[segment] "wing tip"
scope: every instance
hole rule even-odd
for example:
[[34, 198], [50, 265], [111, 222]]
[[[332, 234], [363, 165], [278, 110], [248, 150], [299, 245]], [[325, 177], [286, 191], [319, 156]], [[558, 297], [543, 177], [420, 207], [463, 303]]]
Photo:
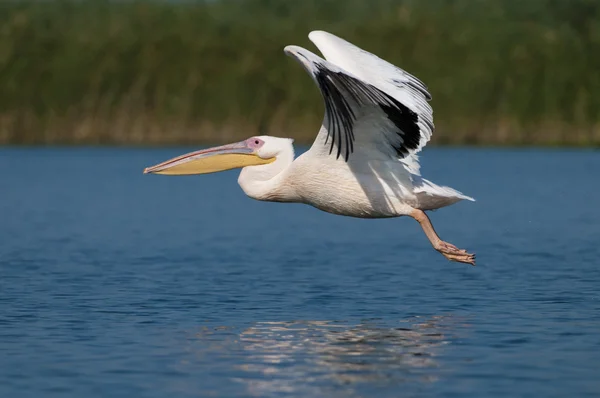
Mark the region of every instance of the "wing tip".
[[309, 32], [308, 37], [310, 40], [314, 42], [314, 41], [319, 39], [319, 37], [323, 37], [334, 36], [332, 34], [322, 30], [314, 30]]
[[294, 45], [286, 45], [283, 50], [286, 55], [290, 56], [294, 56], [298, 51], [301, 47]]
[[355, 46], [344, 39], [329, 32], [322, 30], [312, 30], [308, 35], [309, 40], [313, 42], [321, 51], [323, 46], [337, 46], [349, 46], [347, 45]]
[[314, 66], [320, 64], [321, 62], [320, 58], [315, 54], [304, 48], [296, 45], [288, 45], [284, 47], [284, 54], [294, 59], [304, 66], [303, 67], [313, 75], [314, 75]]

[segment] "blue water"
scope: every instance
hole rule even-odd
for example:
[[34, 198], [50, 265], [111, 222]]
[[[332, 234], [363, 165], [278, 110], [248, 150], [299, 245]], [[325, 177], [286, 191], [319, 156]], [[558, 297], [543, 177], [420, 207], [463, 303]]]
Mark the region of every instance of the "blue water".
[[430, 214], [440, 237], [477, 254], [477, 267], [449, 262], [431, 248], [418, 224], [412, 219], [362, 220], [330, 215], [304, 205], [263, 203], [248, 199], [237, 185], [237, 172], [189, 177], [142, 175], [143, 168], [190, 149], [25, 149], [0, 149], [0, 396], [5, 397], [398, 397], [598, 397], [600, 393], [600, 157], [599, 151], [426, 149], [421, 159], [424, 176], [477, 198]]

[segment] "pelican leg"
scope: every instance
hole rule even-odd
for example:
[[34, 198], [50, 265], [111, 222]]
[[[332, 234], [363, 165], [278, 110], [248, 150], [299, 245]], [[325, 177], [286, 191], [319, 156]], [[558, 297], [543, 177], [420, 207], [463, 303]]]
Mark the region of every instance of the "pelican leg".
[[413, 218], [419, 223], [434, 248], [448, 259], [452, 261], [460, 262], [475, 265], [475, 255], [469, 253], [465, 250], [460, 249], [450, 243], [442, 241], [436, 232], [429, 218], [423, 210], [414, 209], [410, 215]]

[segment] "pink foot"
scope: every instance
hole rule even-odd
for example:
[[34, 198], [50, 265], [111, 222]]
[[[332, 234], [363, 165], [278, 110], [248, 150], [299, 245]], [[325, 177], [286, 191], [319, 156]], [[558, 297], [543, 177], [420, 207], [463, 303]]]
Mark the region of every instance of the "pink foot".
[[435, 249], [451, 261], [454, 261], [469, 264], [475, 266], [475, 255], [469, 253], [465, 250], [460, 249], [453, 245], [449, 243], [440, 240], [435, 246]]

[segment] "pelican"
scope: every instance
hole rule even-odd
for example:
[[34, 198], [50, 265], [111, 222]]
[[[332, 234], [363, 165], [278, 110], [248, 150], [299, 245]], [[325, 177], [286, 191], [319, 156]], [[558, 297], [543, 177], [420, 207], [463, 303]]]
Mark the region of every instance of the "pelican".
[[212, 173], [241, 167], [238, 183], [248, 197], [264, 201], [303, 203], [333, 214], [362, 218], [383, 218], [409, 216], [419, 223], [433, 247], [449, 260], [474, 265], [476, 256], [440, 239], [426, 212], [448, 206], [460, 201], [474, 199], [446, 186], [440, 186], [421, 177], [418, 154], [431, 138], [434, 128], [432, 108], [429, 104], [431, 97], [426, 86], [416, 77], [378, 57], [332, 34], [322, 31], [312, 31], [308, 36], [326, 59], [298, 46], [290, 45], [284, 48], [284, 53], [296, 60], [308, 73], [322, 94], [325, 109], [323, 123], [311, 148], [294, 160], [293, 139], [268, 136], [255, 136], [239, 142], [188, 153], [145, 169], [144, 173], [171, 175], [187, 175]]

